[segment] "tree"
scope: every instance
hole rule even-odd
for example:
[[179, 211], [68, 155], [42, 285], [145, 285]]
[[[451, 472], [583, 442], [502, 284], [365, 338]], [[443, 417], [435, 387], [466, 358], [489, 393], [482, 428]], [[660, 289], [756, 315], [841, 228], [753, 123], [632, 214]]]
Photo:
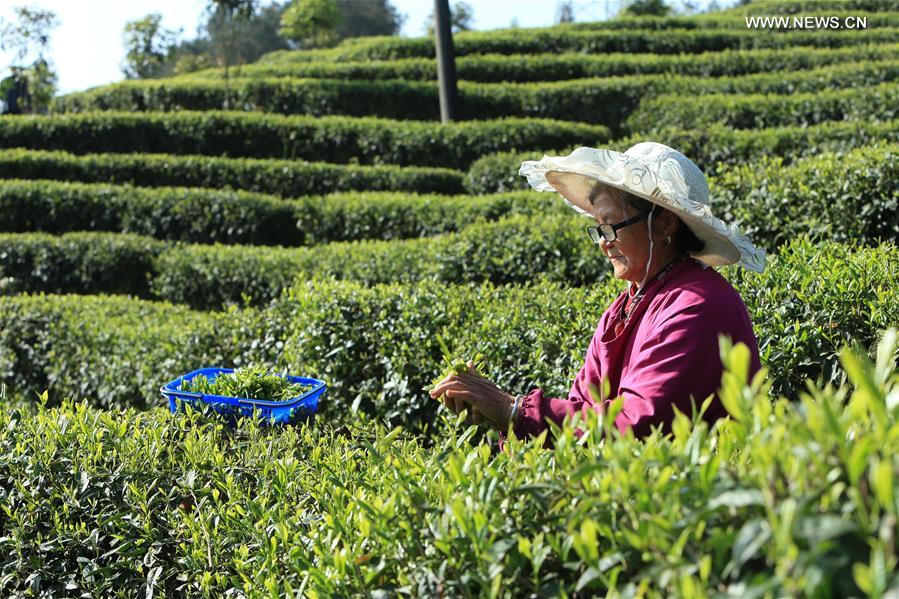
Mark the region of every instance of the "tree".
[[207, 10], [206, 19], [199, 29], [195, 39], [181, 41], [174, 49], [166, 68], [177, 74], [186, 73], [215, 66], [236, 65], [254, 61], [264, 54], [276, 50], [284, 50], [289, 48], [287, 41], [278, 34], [281, 17], [286, 8], [286, 4], [272, 3], [244, 18], [230, 18], [215, 9]]
[[157, 77], [170, 73], [172, 69], [170, 64], [176, 48], [177, 32], [161, 27], [161, 14], [149, 14], [141, 19], [128, 22], [124, 31], [126, 55], [123, 71], [126, 77], [130, 79], [143, 79]]
[[281, 18], [281, 26], [279, 33], [284, 37], [296, 42], [300, 48], [330, 47], [338, 41], [337, 29], [341, 22], [342, 15], [336, 0], [294, 0], [287, 8]]
[[58, 25], [58, 20], [54, 12], [24, 7], [16, 7], [17, 22], [11, 23], [0, 22], [0, 50], [11, 52], [14, 58], [10, 68], [11, 74], [0, 81], [0, 92], [4, 96], [6, 112], [45, 112], [55, 92], [57, 76], [51, 65], [45, 56], [50, 40], [50, 31]]
[[573, 0], [561, 0], [558, 5], [557, 10], [556, 23], [560, 24], [563, 23], [570, 23], [574, 22], [574, 13]]
[[[453, 35], [462, 31], [470, 31], [473, 25], [474, 15], [472, 7], [464, 1], [455, 2], [451, 7], [451, 22]], [[427, 35], [432, 38], [435, 34], [434, 22], [435, 21], [433, 9], [426, 21], [427, 31]]]
[[668, 16], [671, 12], [671, 7], [662, 0], [635, 0], [623, 9], [622, 14], [629, 16]]
[[[219, 45], [211, 44], [214, 53], [219, 56], [224, 68], [224, 75], [227, 86], [228, 74], [228, 69], [235, 51], [238, 23], [251, 19], [256, 10], [258, 0], [208, 0], [206, 11], [209, 16], [209, 23], [214, 23], [215, 27], [224, 32]], [[227, 107], [227, 93], [226, 95], [226, 109]]]
[[337, 0], [337, 5], [342, 15], [342, 19], [336, 30], [338, 40], [354, 37], [380, 35], [398, 35], [407, 17], [400, 14], [395, 7], [390, 4], [389, 0]]
[[[220, 19], [209, 18], [203, 29], [212, 49], [219, 49], [219, 54], [229, 52], [227, 60], [231, 65], [254, 61], [264, 54], [272, 51], [288, 49], [287, 41], [278, 34], [282, 16], [288, 4], [273, 3], [242, 18], [234, 19], [223, 27]], [[234, 38], [227, 43], [229, 36]]]

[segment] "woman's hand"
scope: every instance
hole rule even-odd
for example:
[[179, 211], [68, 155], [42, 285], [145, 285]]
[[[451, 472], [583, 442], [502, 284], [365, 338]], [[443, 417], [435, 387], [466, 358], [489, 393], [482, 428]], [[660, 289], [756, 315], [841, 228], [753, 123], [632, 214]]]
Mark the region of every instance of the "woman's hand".
[[453, 412], [458, 413], [467, 408], [471, 411], [469, 421], [476, 424], [486, 421], [495, 428], [501, 431], [506, 431], [509, 423], [514, 396], [503, 391], [487, 379], [473, 373], [473, 362], [468, 362], [469, 372], [448, 376], [435, 386], [430, 392], [431, 397], [436, 399], [442, 396], [445, 404]]

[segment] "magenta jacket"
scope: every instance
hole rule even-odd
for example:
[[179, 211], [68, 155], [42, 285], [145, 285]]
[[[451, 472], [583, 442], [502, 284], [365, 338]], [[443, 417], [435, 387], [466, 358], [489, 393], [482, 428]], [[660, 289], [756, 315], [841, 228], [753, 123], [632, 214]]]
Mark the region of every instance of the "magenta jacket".
[[[746, 307], [736, 290], [718, 272], [688, 258], [648, 285], [644, 296], [619, 336], [615, 331], [627, 293], [622, 293], [603, 314], [586, 354], [585, 362], [573, 384], [567, 398], [547, 398], [541, 389], [534, 389], [523, 398], [514, 431], [519, 438], [538, 435], [547, 427], [546, 418], [560, 424], [568, 412], [592, 410], [601, 411], [611, 400], [595, 404], [588, 389], [590, 383], [601, 389], [602, 377], [609, 378], [612, 399], [623, 395], [623, 408], [616, 420], [616, 426], [623, 432], [630, 427], [638, 438], [660, 424], [667, 433], [674, 418], [673, 405], [686, 414], [691, 415], [691, 397], [696, 399], [697, 407], [720, 387], [723, 368], [720, 358], [718, 335], [723, 334], [748, 346], [752, 354], [751, 375], [760, 369], [758, 346]], [[716, 396], [703, 417], [710, 422], [728, 414]]]

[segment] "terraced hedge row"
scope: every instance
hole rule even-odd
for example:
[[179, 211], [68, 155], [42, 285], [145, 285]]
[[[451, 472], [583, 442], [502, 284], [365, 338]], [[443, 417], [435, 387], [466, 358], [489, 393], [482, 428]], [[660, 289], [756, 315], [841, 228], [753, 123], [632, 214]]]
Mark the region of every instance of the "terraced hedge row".
[[[712, 209], [714, 214], [726, 222], [736, 223], [760, 247], [775, 248], [802, 234], [818, 238], [849, 242], [876, 243], [877, 239], [899, 241], [899, 154], [899, 137], [891, 144], [878, 143], [853, 149], [842, 149], [837, 152], [823, 152], [808, 148], [808, 156], [795, 160], [786, 160], [780, 156], [768, 156], [764, 152], [748, 155], [744, 161], [736, 160], [709, 179]], [[532, 155], [502, 154], [486, 158], [472, 169], [468, 176], [475, 174], [484, 182], [501, 181], [510, 187], [522, 185], [506, 175], [511, 171], [515, 173], [522, 160], [540, 158]], [[684, 152], [689, 156], [698, 148], [690, 147]], [[562, 205], [555, 194], [545, 194]], [[567, 155], [571, 149], [566, 150], [552, 155]], [[619, 150], [627, 149], [625, 144], [616, 145]]]
[[[709, 176], [717, 176], [731, 168], [761, 160], [765, 157], [782, 157], [786, 166], [805, 157], [816, 156], [826, 152], [846, 152], [872, 144], [899, 142], [899, 118], [891, 121], [866, 121], [826, 122], [818, 125], [736, 130], [720, 125], [715, 125], [695, 130], [669, 129], [652, 134], [653, 140], [670, 145], [689, 157]], [[544, 155], [568, 155], [574, 147], [566, 147], [559, 150], [544, 150], [534, 153], [499, 153], [485, 156], [474, 163], [465, 176], [465, 186], [469, 194], [502, 192], [528, 188], [527, 181], [517, 173], [523, 160], [538, 160]], [[635, 144], [647, 140], [641, 133], [608, 144], [608, 148], [623, 151]]]
[[736, 14], [749, 13], [761, 15], [774, 14], [792, 14], [821, 12], [828, 11], [848, 11], [887, 12], [894, 11], [896, 7], [894, 0], [795, 0], [788, 2], [781, 0], [754, 0], [748, 4], [728, 9], [728, 14]]
[[[797, 73], [762, 73], [731, 78], [683, 77], [661, 74], [572, 80], [548, 83], [486, 84], [463, 82], [459, 84], [461, 119], [498, 119], [511, 116], [547, 118], [605, 125], [617, 133], [622, 123], [644, 100], [659, 94], [693, 95], [715, 93], [745, 94], [756, 93], [794, 93], [869, 86], [899, 78], [899, 60], [889, 59], [871, 63], [834, 65]], [[229, 82], [210, 80], [153, 80], [124, 82], [61, 98], [57, 101], [57, 111], [99, 110], [143, 111], [217, 110], [226, 106], [260, 111], [315, 114], [376, 115], [389, 118], [439, 120], [438, 92], [436, 83], [409, 81], [372, 82], [313, 79], [240, 79]], [[244, 147], [250, 144], [263, 149], [252, 152], [273, 152], [275, 156], [284, 156], [288, 150], [299, 156], [309, 156], [293, 150], [313, 134], [300, 132], [300, 141], [285, 142], [286, 136], [278, 130], [264, 143], [237, 140], [240, 155], [248, 155]], [[398, 126], [404, 135], [429, 135], [415, 127], [449, 133], [473, 124], [461, 123], [442, 130], [437, 124]], [[220, 145], [231, 154], [235, 143], [226, 131]], [[257, 127], [270, 127], [270, 121], [254, 114], [249, 121]], [[314, 149], [312, 155], [326, 155], [334, 150]], [[312, 123], [315, 132], [331, 123]], [[357, 101], [361, 93], [371, 101], [364, 103]], [[443, 160], [426, 164], [446, 165], [452, 162]], [[358, 127], [356, 120], [340, 128]], [[373, 134], [376, 140], [393, 134]], [[380, 148], [391, 145], [375, 141]], [[23, 145], [12, 140], [6, 145]]]
[[150, 186], [183, 186], [213, 188], [232, 188], [291, 197], [347, 191], [383, 191], [423, 193], [460, 194], [464, 192], [461, 172], [443, 168], [347, 165], [305, 162], [293, 160], [219, 158], [210, 156], [182, 156], [166, 154], [146, 154], [122, 153], [75, 155], [67, 152], [14, 149], [0, 151], [0, 170], [6, 178], [39, 179], [53, 179], [91, 183], [96, 182]]
[[[459, 56], [486, 54], [557, 54], [567, 52], [578, 52], [586, 54], [620, 53], [694, 54], [735, 49], [814, 47], [841, 47], [868, 44], [895, 44], [897, 32], [895, 27], [855, 31], [840, 31], [821, 29], [813, 31], [792, 31], [775, 35], [760, 35], [756, 30], [704, 30], [574, 31], [555, 27], [482, 32], [462, 32], [454, 36], [455, 54]], [[348, 61], [393, 60], [405, 58], [435, 58], [434, 42], [428, 38], [371, 37], [346, 40], [334, 49], [316, 52], [299, 52], [283, 51], [270, 53], [263, 62], [277, 62], [327, 60], [339, 62]], [[853, 9], [843, 8], [836, 10], [847, 11]], [[813, 9], [809, 13], [822, 12]]]
[[[610, 417], [565, 424], [551, 451], [512, 440], [501, 454], [456, 422], [439, 421], [432, 445], [366, 417], [341, 428], [326, 422], [272, 434], [249, 425], [233, 433], [201, 417], [173, 417], [160, 411], [111, 413], [76, 405], [0, 413], [0, 509], [8, 516], [1, 560], [3, 592], [108, 596], [125, 587], [159, 595], [333, 596], [394, 595], [439, 596], [572, 596], [591, 595], [702, 596], [718, 593], [787, 596], [872, 596], [899, 585], [887, 536], [896, 517], [897, 460], [892, 437], [897, 415], [884, 399], [897, 393], [895, 332], [881, 343], [877, 366], [847, 351], [842, 362], [857, 392], [846, 402], [851, 390], [814, 387], [798, 403], [781, 399], [772, 404], [759, 381], [750, 385], [745, 372], [745, 354], [730, 350], [723, 400], [735, 417], [710, 429], [697, 417], [679, 416], [671, 439], [656, 435], [642, 441], [619, 437]], [[576, 425], [591, 431], [580, 444], [573, 433]]]
[[284, 200], [276, 196], [241, 191], [194, 188], [146, 188], [121, 185], [69, 183], [43, 180], [0, 180], [0, 232], [14, 233], [41, 232], [57, 234], [75, 231], [103, 231], [133, 233], [166, 240], [202, 243], [297, 246], [366, 239], [403, 239], [456, 231], [479, 220], [494, 220], [510, 214], [545, 214], [563, 209], [559, 202], [532, 192], [470, 197], [381, 192], [355, 192]]
[[899, 243], [899, 144], [878, 145], [840, 153], [809, 157], [791, 166], [784, 166], [782, 158], [775, 157], [763, 158], [752, 164], [737, 165], [725, 171], [711, 182], [715, 205], [721, 209], [725, 221], [739, 223], [742, 230], [767, 247], [776, 247], [802, 234], [848, 243], [858, 240], [866, 244], [880, 239]]
[[[113, 234], [69, 234], [58, 237], [36, 234], [0, 235], [0, 276], [6, 293], [34, 291], [92, 293], [129, 293], [144, 297], [152, 296], [204, 308], [216, 308], [228, 303], [240, 303], [245, 294], [253, 303], [267, 303], [295, 278], [331, 275], [368, 284], [425, 279], [449, 282], [489, 280], [498, 283], [522, 282], [534, 273], [575, 285], [590, 284], [604, 269], [604, 260], [582, 233], [587, 221], [570, 213], [553, 195], [522, 194], [531, 204], [521, 214], [492, 223], [475, 223], [456, 234], [407, 241], [337, 243], [302, 249], [209, 245], [170, 245], [144, 237]], [[714, 212], [727, 221], [739, 223], [759, 246], [772, 249], [803, 233], [829, 239], [875, 243], [879, 239], [899, 240], [899, 194], [894, 183], [899, 174], [898, 145], [863, 148], [844, 155], [824, 155], [785, 168], [781, 161], [766, 161], [760, 169], [747, 164], [712, 181]], [[273, 217], [272, 222], [286, 227], [297, 220]], [[511, 198], [501, 198], [509, 215]]]
[[[506, 390], [520, 392], [538, 386], [557, 396], [565, 394], [583, 361], [584, 352], [601, 313], [622, 287], [620, 282], [598, 274], [588, 288], [526, 279], [523, 285], [497, 286], [487, 283], [470, 287], [426, 282], [369, 287], [357, 282], [322, 281], [298, 283], [269, 309], [200, 313], [179, 307], [122, 298], [27, 296], [0, 298], [0, 381], [25, 395], [51, 387], [53, 397], [87, 397], [95, 406], [159, 405], [158, 386], [200, 365], [260, 362], [323, 378], [329, 383], [328, 397], [321, 407], [324, 419], [342, 419], [350, 405], [395, 424], [418, 426], [431, 421], [436, 406], [420, 389], [442, 370], [442, 343], [467, 356], [481, 350], [486, 356], [489, 376]], [[837, 351], [852, 339], [866, 347], [873, 343], [879, 331], [899, 321], [899, 251], [893, 243], [862, 249], [851, 244], [797, 241], [781, 249], [761, 275], [725, 268], [747, 305], [760, 343], [762, 361], [770, 370], [775, 391], [792, 395], [802, 390], [806, 376], [838, 381]]]
[[698, 129], [714, 124], [721, 124], [728, 127], [747, 129], [795, 125], [811, 125], [828, 121], [880, 120], [888, 121], [899, 117], [899, 84], [891, 82], [869, 87], [810, 93], [797, 93], [786, 95], [753, 95], [731, 96], [720, 94], [696, 96], [685, 98], [679, 94], [663, 95], [644, 101], [626, 121], [625, 127], [632, 132], [650, 133], [667, 128]]
[[607, 270], [606, 260], [588, 240], [580, 218], [569, 213], [538, 219], [516, 215], [491, 223], [476, 223], [457, 233], [411, 240], [336, 243], [307, 248], [170, 244], [142, 236], [102, 233], [71, 233], [56, 237], [39, 233], [0, 235], [0, 278], [3, 294], [41, 291], [51, 293], [128, 293], [142, 297], [154, 297], [207, 309], [248, 300], [256, 305], [268, 302], [299, 277], [331, 276], [369, 284], [426, 280], [445, 283], [492, 281], [499, 284], [527, 281], [536, 275], [578, 286], [591, 282]]
[[299, 159], [336, 164], [352, 163], [439, 167], [463, 169], [485, 153], [513, 149], [523, 150], [562, 144], [574, 139], [589, 143], [601, 143], [609, 138], [609, 130], [600, 126], [533, 119], [501, 119], [489, 122], [443, 124], [363, 118], [266, 115], [235, 112], [201, 112], [179, 111], [160, 114], [142, 114], [107, 112], [41, 117], [12, 117], [0, 119], [0, 146], [47, 150], [62, 150], [80, 154], [94, 152], [129, 152], [215, 155], [231, 157]]
[[[460, 80], [486, 83], [552, 81], [586, 78], [665, 73], [705, 77], [740, 76], [754, 73], [785, 72], [804, 70], [850, 62], [859, 63], [891, 59], [899, 53], [899, 44], [873, 44], [832, 48], [775, 49], [733, 50], [687, 55], [636, 54], [616, 53], [589, 55], [574, 53], [535, 55], [507, 55], [497, 54], [462, 56], [456, 62], [457, 74]], [[421, 58], [411, 58], [388, 61], [342, 62], [262, 62], [240, 67], [236, 74], [241, 78], [285, 77], [354, 80], [377, 80], [400, 79], [411, 81], [435, 81], [437, 77], [436, 60]], [[195, 72], [174, 79], [223, 78], [223, 69], [216, 68]], [[527, 61], [527, 69], [521, 68], [523, 61]]]
[[[633, 30], [691, 30], [714, 29], [732, 29], [745, 30], [747, 26], [744, 17], [738, 10], [732, 13], [713, 12], [690, 16], [658, 17], [647, 16], [639, 17], [619, 17], [612, 19], [560, 25], [575, 30], [618, 30], [622, 29]], [[837, 17], [842, 23], [846, 17], [867, 18], [867, 29], [879, 27], [895, 27], [899, 22], [899, 13], [894, 2], [891, 6], [878, 7], [879, 11], [868, 12], [860, 9], [850, 10], [846, 4], [834, 6], [829, 9], [811, 4], [807, 10], [801, 11], [803, 17], [817, 17], [822, 18]], [[761, 7], [751, 6], [750, 12], [755, 15], [771, 15], [777, 12], [764, 12]], [[788, 32], [794, 29], [771, 29], [772, 33]]]

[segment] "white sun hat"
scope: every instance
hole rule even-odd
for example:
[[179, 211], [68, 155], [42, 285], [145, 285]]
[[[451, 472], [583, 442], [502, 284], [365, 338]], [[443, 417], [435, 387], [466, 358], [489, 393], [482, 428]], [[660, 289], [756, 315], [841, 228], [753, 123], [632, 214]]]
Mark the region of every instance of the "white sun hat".
[[701, 251], [691, 253], [692, 257], [710, 266], [720, 266], [735, 264], [756, 272], [764, 271], [766, 254], [765, 250], [757, 248], [733, 224], [729, 225], [712, 215], [709, 205], [709, 190], [705, 175], [693, 162], [677, 150], [656, 142], [642, 142], [633, 146], [623, 153], [606, 149], [583, 147], [574, 150], [570, 155], [556, 157], [545, 155], [540, 161], [524, 161], [518, 173], [527, 178], [530, 186], [539, 191], [556, 191], [579, 213], [592, 217], [589, 193], [597, 182], [623, 190], [674, 212], [705, 245]]

